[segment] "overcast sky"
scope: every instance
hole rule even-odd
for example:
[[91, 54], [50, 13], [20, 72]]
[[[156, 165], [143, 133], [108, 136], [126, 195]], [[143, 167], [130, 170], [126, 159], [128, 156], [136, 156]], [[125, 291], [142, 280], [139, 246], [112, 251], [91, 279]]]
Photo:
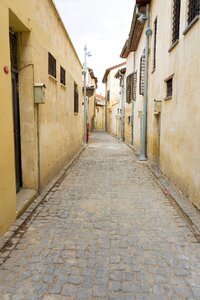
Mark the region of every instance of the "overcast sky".
[[77, 52], [81, 62], [83, 63], [84, 57], [84, 45], [87, 44], [88, 50], [92, 52], [92, 57], [88, 58], [88, 67], [92, 68], [96, 77], [98, 77], [99, 85], [98, 93], [104, 93], [105, 88], [102, 82], [103, 75], [106, 69], [123, 61], [119, 56], [129, 32], [130, 29], [135, 0], [54, 0], [54, 1], [68, 32]]

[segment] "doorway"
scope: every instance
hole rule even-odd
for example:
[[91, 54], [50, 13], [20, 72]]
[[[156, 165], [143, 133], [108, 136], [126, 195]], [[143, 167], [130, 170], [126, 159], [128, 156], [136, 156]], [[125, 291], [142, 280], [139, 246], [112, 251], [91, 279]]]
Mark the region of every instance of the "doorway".
[[13, 119], [14, 141], [15, 163], [16, 186], [16, 192], [20, 192], [19, 191], [22, 186], [22, 176], [21, 155], [21, 148], [20, 127], [20, 111], [19, 104], [18, 83], [18, 67], [17, 46], [17, 34], [10, 31], [10, 47], [11, 65], [11, 69], [12, 91], [12, 99], [13, 115]]

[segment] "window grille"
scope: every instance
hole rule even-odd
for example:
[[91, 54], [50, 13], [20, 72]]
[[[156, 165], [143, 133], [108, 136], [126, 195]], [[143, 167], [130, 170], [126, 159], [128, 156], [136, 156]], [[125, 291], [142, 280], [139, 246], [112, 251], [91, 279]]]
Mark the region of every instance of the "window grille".
[[181, 0], [174, 0], [173, 9], [173, 18], [172, 35], [172, 43], [175, 43], [179, 38], [180, 21], [180, 14], [181, 4]]
[[131, 84], [132, 78], [132, 74], [131, 74], [127, 76], [126, 83], [126, 101], [127, 103], [131, 103], [131, 97], [132, 91]]
[[145, 55], [142, 55], [140, 59], [140, 74], [139, 89], [139, 93], [140, 95], [144, 95], [144, 84], [145, 68]]
[[153, 55], [153, 71], [156, 67], [156, 53], [157, 39], [157, 17], [154, 22], [154, 45], [153, 50], [154, 48]]
[[54, 77], [55, 79], [56, 77], [56, 60], [49, 52], [48, 55], [48, 74]]
[[107, 101], [111, 100], [110, 99], [110, 90], [108, 90], [107, 93]]
[[61, 66], [60, 67], [60, 83], [63, 83], [61, 84], [66, 85], [66, 73], [65, 69]]
[[189, 0], [188, 11], [188, 24], [190, 24], [194, 18], [200, 14], [200, 0]]
[[171, 78], [167, 80], [166, 83], [167, 91], [166, 92], [166, 96], [167, 98], [172, 97], [173, 89], [173, 78]]
[[74, 83], [74, 112], [77, 113], [79, 112], [79, 100], [78, 87], [76, 83]]
[[126, 101], [127, 103], [131, 103], [132, 100], [136, 100], [136, 91], [137, 77], [137, 73], [135, 72], [133, 73], [129, 75], [128, 75], [126, 83]]

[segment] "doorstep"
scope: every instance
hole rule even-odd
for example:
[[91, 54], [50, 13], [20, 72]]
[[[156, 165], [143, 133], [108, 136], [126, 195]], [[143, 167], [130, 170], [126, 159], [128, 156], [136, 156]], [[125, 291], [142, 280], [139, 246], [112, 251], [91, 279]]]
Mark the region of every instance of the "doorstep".
[[17, 193], [16, 198], [16, 218], [19, 218], [25, 211], [30, 205], [33, 202], [37, 195], [37, 191], [32, 189], [23, 189], [23, 188]]

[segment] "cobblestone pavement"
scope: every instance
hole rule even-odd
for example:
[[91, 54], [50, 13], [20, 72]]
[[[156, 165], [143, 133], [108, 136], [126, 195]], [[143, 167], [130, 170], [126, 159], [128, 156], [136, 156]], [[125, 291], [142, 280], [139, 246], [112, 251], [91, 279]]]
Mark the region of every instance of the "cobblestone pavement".
[[34, 213], [25, 232], [18, 243], [0, 269], [0, 299], [43, 299], [47, 300], [56, 299], [190, 299], [200, 299], [200, 245], [154, 181], [154, 177], [145, 164], [139, 162], [131, 149], [124, 144], [104, 133], [95, 133], [89, 146], [66, 176], [62, 183], [49, 194], [45, 202], [40, 205]]

